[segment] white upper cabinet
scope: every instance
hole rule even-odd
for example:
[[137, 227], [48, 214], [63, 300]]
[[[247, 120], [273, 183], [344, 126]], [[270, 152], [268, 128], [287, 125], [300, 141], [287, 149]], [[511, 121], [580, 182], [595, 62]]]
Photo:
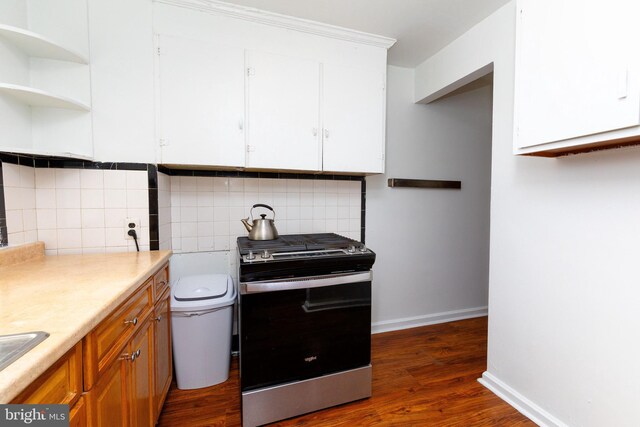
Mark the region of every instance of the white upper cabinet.
[[315, 61], [249, 50], [247, 54], [247, 109], [248, 114], [247, 127], [247, 168], [305, 170], [316, 171], [321, 170], [319, 116], [320, 92], [319, 63]]
[[517, 24], [514, 135], [514, 150], [516, 154], [534, 154], [550, 156], [617, 144], [611, 141], [632, 138], [639, 134], [640, 116], [640, 56], [636, 54], [640, 28], [635, 21], [640, 14], [640, 3], [621, 0], [604, 3], [575, 0], [519, 0]]
[[227, 166], [245, 167], [244, 122], [244, 49], [180, 37], [159, 35], [158, 40], [158, 83], [159, 91], [158, 121], [157, 125], [161, 149], [161, 163], [170, 164]]
[[385, 106], [386, 102], [385, 89], [386, 80], [385, 73], [378, 69], [359, 68], [329, 64], [323, 64], [323, 147], [322, 154], [324, 171], [337, 172], [380, 173], [384, 172], [385, 128]]
[[354, 173], [379, 173], [384, 171], [385, 83], [387, 50], [395, 40], [224, 3], [181, 0], [153, 2], [153, 28], [161, 50], [157, 60], [156, 105], [157, 137], [161, 163], [269, 170]]

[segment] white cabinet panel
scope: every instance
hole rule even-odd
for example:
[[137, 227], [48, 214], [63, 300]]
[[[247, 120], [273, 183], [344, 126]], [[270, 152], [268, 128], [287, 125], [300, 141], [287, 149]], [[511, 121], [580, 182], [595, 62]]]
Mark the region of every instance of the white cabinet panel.
[[242, 48], [225, 46], [214, 43], [162, 35], [158, 37], [159, 53], [159, 102], [158, 127], [162, 148], [162, 163], [175, 164], [228, 166], [245, 166], [244, 129], [244, 52]]
[[[515, 149], [519, 149], [636, 126], [640, 124], [640, 106], [639, 57], [635, 52], [640, 29], [635, 21], [640, 14], [640, 3], [620, 0], [605, 3], [579, 0], [519, 0], [518, 5], [515, 98]], [[602, 140], [608, 139], [604, 134]]]
[[323, 64], [323, 171], [339, 172], [378, 173], [384, 172], [385, 126], [385, 74], [378, 69], [365, 69]]
[[321, 169], [321, 154], [319, 121], [320, 89], [319, 63], [315, 61], [256, 51], [248, 51], [247, 56], [248, 92], [247, 97], [248, 125], [247, 152], [247, 167], [258, 168], [304, 170], [316, 171]]

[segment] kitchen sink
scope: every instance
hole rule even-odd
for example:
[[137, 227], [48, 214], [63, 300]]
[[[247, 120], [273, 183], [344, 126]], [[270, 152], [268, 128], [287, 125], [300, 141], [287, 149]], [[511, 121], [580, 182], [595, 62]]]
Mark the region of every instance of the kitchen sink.
[[5, 335], [0, 335], [0, 371], [1, 371], [41, 342], [49, 336], [49, 333], [40, 331], [17, 334]]

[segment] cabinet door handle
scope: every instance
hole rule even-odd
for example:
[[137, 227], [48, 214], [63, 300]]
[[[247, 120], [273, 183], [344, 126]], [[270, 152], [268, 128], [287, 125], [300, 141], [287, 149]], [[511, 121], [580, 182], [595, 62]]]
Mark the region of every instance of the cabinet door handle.
[[167, 282], [165, 280], [161, 280], [159, 283], [159, 285], [163, 286], [167, 285]]
[[243, 130], [244, 126], [243, 120], [239, 120], [238, 123], [238, 128], [241, 132]]
[[154, 318], [154, 320], [157, 320], [155, 321], [160, 322], [162, 319], [162, 315], [160, 315]]
[[312, 128], [312, 132], [313, 136], [317, 136], [318, 134], [318, 128], [314, 128], [316, 127]]
[[628, 68], [624, 68], [619, 71], [618, 76], [618, 80], [617, 95], [618, 99], [625, 99], [628, 95], [628, 88], [629, 84], [628, 79]]
[[138, 318], [136, 317], [135, 317], [131, 320], [126, 320], [125, 319], [124, 324], [134, 324], [132, 325], [136, 326], [138, 322]]
[[139, 349], [134, 353], [136, 358], [139, 358], [141, 353], [141, 350]]
[[120, 357], [121, 359], [125, 360], [129, 360], [130, 362], [134, 362], [137, 356], [135, 351], [134, 353], [130, 354], [125, 354]]

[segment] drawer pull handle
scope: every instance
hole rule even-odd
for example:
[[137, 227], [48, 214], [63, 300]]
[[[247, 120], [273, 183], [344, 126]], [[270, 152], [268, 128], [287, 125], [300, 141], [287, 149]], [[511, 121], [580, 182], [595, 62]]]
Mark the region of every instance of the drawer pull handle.
[[125, 319], [124, 324], [134, 324], [132, 325], [136, 326], [138, 322], [138, 318], [136, 317], [135, 317], [131, 320], [126, 320]]
[[159, 280], [159, 285], [163, 286], [167, 285], [167, 282], [165, 280], [161, 280], [160, 282]]
[[155, 321], [160, 322], [162, 319], [162, 315], [160, 315], [154, 318], [154, 320], [157, 320]]
[[136, 352], [135, 352], [131, 354], [125, 354], [121, 356], [121, 359], [126, 360], [130, 360], [128, 361], [134, 362], [137, 356]]

